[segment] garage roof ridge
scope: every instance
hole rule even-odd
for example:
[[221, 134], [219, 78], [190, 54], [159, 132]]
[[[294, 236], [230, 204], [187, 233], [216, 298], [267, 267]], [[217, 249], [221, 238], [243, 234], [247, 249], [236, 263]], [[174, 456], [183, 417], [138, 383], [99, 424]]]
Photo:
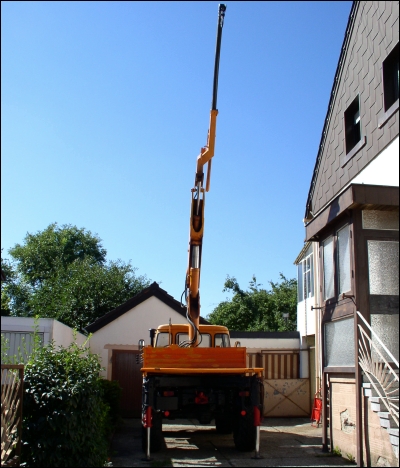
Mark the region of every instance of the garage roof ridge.
[[[102, 316], [92, 323], [88, 325], [85, 329], [88, 333], [92, 333], [102, 328], [151, 297], [155, 297], [180, 314], [186, 317], [186, 307], [182, 307], [181, 303], [168, 294], [167, 291], [160, 287], [158, 283], [154, 281], [154, 282], [137, 294], [119, 306]], [[209, 322], [202, 318], [200, 318], [200, 323], [204, 324], [208, 324]]]

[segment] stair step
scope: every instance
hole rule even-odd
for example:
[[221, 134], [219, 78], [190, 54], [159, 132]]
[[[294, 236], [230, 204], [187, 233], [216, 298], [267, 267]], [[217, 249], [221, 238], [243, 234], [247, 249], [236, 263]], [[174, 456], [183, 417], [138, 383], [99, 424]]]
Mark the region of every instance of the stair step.
[[380, 423], [381, 427], [383, 427], [389, 429], [391, 428], [390, 421], [391, 420], [387, 419], [380, 418]]
[[364, 395], [367, 397], [376, 397], [378, 396], [376, 391], [372, 388], [364, 388]]
[[380, 404], [381, 400], [381, 398], [376, 396], [373, 396], [369, 398], [372, 404], [373, 403]]
[[380, 403], [377, 403], [371, 402], [371, 410], [375, 412], [380, 412], [381, 408], [381, 407]]
[[399, 442], [399, 438], [398, 436], [390, 435], [390, 441], [392, 445], [393, 446], [397, 446], [398, 448]]
[[399, 428], [390, 428], [392, 429], [388, 429], [388, 433], [391, 435], [399, 437]]

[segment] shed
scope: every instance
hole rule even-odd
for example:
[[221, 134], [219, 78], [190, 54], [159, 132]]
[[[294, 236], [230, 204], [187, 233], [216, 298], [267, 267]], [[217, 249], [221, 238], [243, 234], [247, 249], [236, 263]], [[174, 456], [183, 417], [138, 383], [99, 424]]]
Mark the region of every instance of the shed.
[[[53, 318], [42, 318], [38, 319], [36, 325], [33, 317], [15, 317], [3, 316], [1, 319], [1, 333], [7, 342], [7, 356], [21, 355], [25, 358], [31, 353], [33, 344], [33, 337], [35, 330], [43, 346], [53, 341], [56, 346], [68, 347], [74, 340], [74, 334], [73, 329]], [[88, 337], [78, 332], [76, 334], [76, 341], [78, 345], [82, 345]]]

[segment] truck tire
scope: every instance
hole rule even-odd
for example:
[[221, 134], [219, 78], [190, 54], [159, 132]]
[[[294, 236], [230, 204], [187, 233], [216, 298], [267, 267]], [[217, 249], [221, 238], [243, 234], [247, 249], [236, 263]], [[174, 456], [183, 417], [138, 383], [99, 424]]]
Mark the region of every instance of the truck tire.
[[232, 416], [231, 414], [224, 413], [226, 414], [219, 414], [215, 416], [215, 418], [216, 432], [220, 434], [231, 434], [233, 429], [232, 427], [233, 423]]
[[233, 430], [233, 434], [235, 446], [238, 451], [251, 451], [255, 450], [256, 440], [256, 428], [254, 425], [254, 412], [253, 407], [245, 407], [246, 415], [242, 416], [238, 411], [236, 414], [234, 420]]
[[[159, 413], [153, 413], [152, 422], [152, 426], [150, 430], [150, 452], [156, 452], [160, 451], [163, 447], [164, 443], [164, 439], [162, 433], [162, 415]], [[142, 426], [142, 449], [146, 454], [147, 448], [147, 429]]]

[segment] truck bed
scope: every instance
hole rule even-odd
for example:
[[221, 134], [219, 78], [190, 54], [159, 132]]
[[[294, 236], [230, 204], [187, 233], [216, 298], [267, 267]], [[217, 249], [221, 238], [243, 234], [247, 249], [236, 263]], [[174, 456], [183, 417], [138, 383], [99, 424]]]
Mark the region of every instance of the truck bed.
[[261, 376], [263, 368], [246, 368], [246, 347], [224, 348], [182, 348], [176, 345], [173, 345], [162, 348], [155, 348], [150, 346], [144, 347], [143, 360], [143, 367], [141, 370], [143, 374], [154, 373], [158, 374], [162, 373], [167, 374], [197, 374], [201, 373], [214, 374], [222, 373], [227, 374], [257, 374]]

